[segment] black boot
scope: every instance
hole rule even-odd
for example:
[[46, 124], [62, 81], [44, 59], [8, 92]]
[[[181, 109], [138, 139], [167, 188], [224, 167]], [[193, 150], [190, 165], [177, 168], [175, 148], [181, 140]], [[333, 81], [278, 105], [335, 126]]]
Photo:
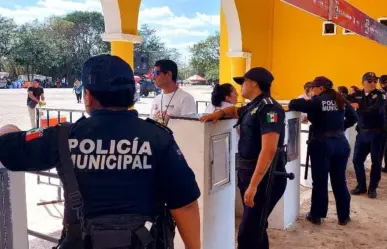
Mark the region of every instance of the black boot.
[[313, 224], [317, 225], [321, 225], [321, 218], [316, 217], [312, 216], [309, 212], [308, 214], [307, 212], [306, 219], [312, 223]]
[[387, 173], [387, 166], [386, 166], [380, 170], [383, 171], [381, 172]]
[[368, 197], [374, 199], [378, 196], [377, 195], [376, 188], [369, 188], [368, 193]]
[[349, 192], [353, 195], [358, 195], [363, 194], [367, 192], [367, 188], [365, 186], [357, 185], [355, 189], [354, 189]]
[[338, 224], [344, 226], [348, 224], [351, 220], [351, 219], [349, 216], [348, 218], [343, 220], [339, 220]]

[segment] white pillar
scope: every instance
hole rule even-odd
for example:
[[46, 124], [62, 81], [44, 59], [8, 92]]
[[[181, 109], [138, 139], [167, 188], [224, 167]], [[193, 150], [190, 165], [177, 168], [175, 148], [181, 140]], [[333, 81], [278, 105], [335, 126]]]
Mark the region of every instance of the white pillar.
[[283, 196], [275, 207], [269, 218], [269, 227], [277, 229], [285, 229], [291, 226], [296, 221], [300, 214], [300, 143], [300, 113], [296, 112], [286, 112], [286, 117], [285, 122], [286, 126], [285, 139], [285, 143], [288, 147], [288, 161], [286, 165], [286, 171], [289, 173], [293, 173], [295, 177], [293, 180], [287, 179], [287, 186]]
[[[236, 146], [235, 139], [235, 129], [231, 128], [235, 124], [235, 120], [226, 120], [220, 121], [216, 124], [199, 122], [197, 118], [189, 120], [175, 117], [171, 117], [168, 126], [174, 132], [174, 136], [188, 163], [194, 172], [201, 191], [201, 196], [199, 199], [199, 206], [201, 218], [201, 227], [202, 249], [235, 249], [235, 244], [235, 150]], [[175, 249], [183, 249], [185, 248], [178, 234], [175, 239]]]
[[26, 201], [25, 178], [25, 173], [19, 172], [8, 172], [0, 162], [0, 220], [0, 249], [29, 249], [27, 230], [27, 218]]
[[357, 133], [356, 129], [355, 131], [355, 126], [348, 128], [345, 133], [346, 137], [349, 142], [351, 149], [350, 156], [348, 160], [347, 166], [347, 170], [351, 172], [354, 172], [353, 159], [354, 149]]

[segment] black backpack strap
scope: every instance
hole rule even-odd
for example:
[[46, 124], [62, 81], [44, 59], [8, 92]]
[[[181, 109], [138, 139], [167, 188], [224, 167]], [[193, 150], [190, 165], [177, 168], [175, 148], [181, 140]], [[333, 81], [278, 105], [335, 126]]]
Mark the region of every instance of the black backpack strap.
[[59, 136], [58, 147], [60, 162], [57, 167], [58, 174], [61, 176], [62, 183], [66, 193], [65, 200], [68, 203], [72, 210], [67, 210], [69, 213], [69, 219], [66, 223], [73, 223], [78, 220], [83, 228], [84, 219], [83, 210], [84, 204], [79, 188], [74, 168], [74, 165], [71, 159], [68, 140], [70, 127], [70, 124], [64, 123], [59, 125]]

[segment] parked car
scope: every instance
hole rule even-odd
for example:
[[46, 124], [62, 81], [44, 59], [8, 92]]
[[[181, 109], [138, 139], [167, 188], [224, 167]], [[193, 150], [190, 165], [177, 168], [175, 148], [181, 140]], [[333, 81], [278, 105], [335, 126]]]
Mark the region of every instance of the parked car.
[[143, 96], [147, 97], [151, 92], [155, 92], [155, 96], [156, 95], [161, 93], [161, 90], [155, 86], [155, 84], [151, 81], [145, 80], [143, 80], [139, 82], [141, 87], [140, 88], [140, 95]]

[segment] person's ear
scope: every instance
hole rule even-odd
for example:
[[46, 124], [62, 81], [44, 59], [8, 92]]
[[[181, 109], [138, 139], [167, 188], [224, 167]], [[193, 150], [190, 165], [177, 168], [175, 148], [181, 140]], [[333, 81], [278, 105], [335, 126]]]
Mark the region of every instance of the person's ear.
[[85, 89], [84, 94], [84, 103], [86, 107], [88, 107], [92, 105], [92, 96], [89, 90], [87, 89]]

